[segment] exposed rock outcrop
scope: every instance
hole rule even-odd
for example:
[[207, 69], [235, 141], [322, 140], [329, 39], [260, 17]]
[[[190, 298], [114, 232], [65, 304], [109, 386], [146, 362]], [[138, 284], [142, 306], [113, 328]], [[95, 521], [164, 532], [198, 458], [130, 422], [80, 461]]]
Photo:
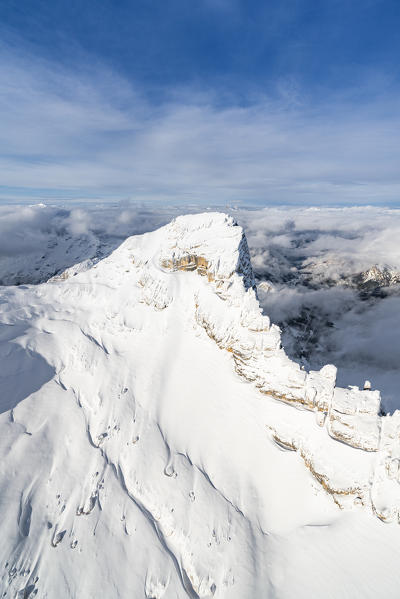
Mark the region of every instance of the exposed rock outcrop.
[[[392, 472], [400, 468], [395, 447], [399, 442], [395, 432], [398, 415], [381, 418], [380, 413], [380, 393], [376, 390], [361, 390], [356, 386], [346, 389], [335, 387], [336, 369], [333, 365], [327, 365], [320, 370], [307, 372], [289, 359], [281, 345], [280, 329], [261, 313], [254, 286], [254, 280], [246, 238], [230, 217], [211, 215], [208, 221], [202, 214], [201, 225], [196, 227], [196, 217], [180, 217], [170, 224], [170, 244], [161, 250], [160, 265], [167, 270], [197, 271], [199, 275], [206, 276], [215, 293], [211, 298], [205, 289], [200, 287], [195, 295], [195, 321], [218, 346], [232, 355], [234, 369], [239, 376], [255, 385], [260, 393], [298, 408], [316, 412], [316, 423], [325, 429], [328, 436], [353, 448], [367, 452], [378, 452], [380, 465], [383, 453], [389, 457], [384, 458], [385, 467], [377, 467], [380, 473], [374, 484], [382, 487], [382, 480], [398, 478]], [[289, 438], [279, 430], [274, 430], [273, 435], [277, 442], [300, 453], [306, 465], [318, 481], [342, 508], [347, 504], [350, 495], [357, 504], [369, 505], [380, 517], [383, 512], [368, 498], [375, 495], [367, 479], [351, 480], [350, 474], [345, 486], [338, 484], [330, 466], [318, 465], [306, 439]], [[222, 218], [226, 232], [219, 238], [215, 222]], [[219, 251], [219, 246], [224, 245], [223, 251]], [[390, 513], [397, 510], [394, 506]]]

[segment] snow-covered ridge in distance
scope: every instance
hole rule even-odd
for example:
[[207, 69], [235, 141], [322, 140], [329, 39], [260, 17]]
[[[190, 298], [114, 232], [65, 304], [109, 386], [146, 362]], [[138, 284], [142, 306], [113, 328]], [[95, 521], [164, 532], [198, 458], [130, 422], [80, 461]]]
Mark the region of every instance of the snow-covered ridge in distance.
[[261, 311], [256, 295], [249, 254], [243, 231], [232, 218], [218, 212], [178, 217], [162, 229], [128, 239], [107, 258], [56, 277], [42, 285], [3, 288], [0, 334], [2, 362], [0, 408], [1, 592], [4, 597], [69, 597], [224, 598], [318, 596], [322, 583], [329, 597], [343, 597], [343, 587], [351, 597], [398, 597], [399, 519], [400, 412], [381, 417], [379, 391], [336, 388], [334, 365], [307, 373], [287, 357], [280, 343], [280, 331]]

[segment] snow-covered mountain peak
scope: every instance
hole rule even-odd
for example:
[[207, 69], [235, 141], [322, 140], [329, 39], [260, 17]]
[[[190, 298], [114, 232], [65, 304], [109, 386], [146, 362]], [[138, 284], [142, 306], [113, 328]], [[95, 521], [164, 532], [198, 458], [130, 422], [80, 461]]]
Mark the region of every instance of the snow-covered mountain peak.
[[[400, 492], [400, 415], [379, 416], [379, 391], [336, 388], [334, 366], [308, 373], [287, 357], [281, 345], [280, 330], [263, 315], [254, 290], [250, 260], [243, 230], [224, 214], [210, 213], [178, 218], [157, 231], [130, 238], [104, 260], [75, 269], [42, 285], [3, 289], [0, 346], [2, 361], [0, 408], [0, 495], [2, 502], [0, 561], [2, 565], [0, 588], [5, 597], [97, 597], [245, 599], [249, 597], [317, 597], [328, 579], [332, 597], [339, 597], [349, 584], [352, 597], [373, 597], [359, 554], [367, 556], [371, 576], [379, 580], [385, 597], [398, 597], [399, 571], [389, 565], [398, 561]], [[343, 534], [350, 549], [343, 551]]]
[[168, 242], [162, 249], [161, 263], [167, 268], [186, 270], [197, 269], [200, 274], [206, 274], [210, 280], [225, 280], [230, 278], [234, 272], [242, 275], [245, 288], [254, 287], [254, 282], [247, 242], [242, 228], [237, 225], [231, 216], [220, 213], [206, 213], [177, 217], [168, 227]]

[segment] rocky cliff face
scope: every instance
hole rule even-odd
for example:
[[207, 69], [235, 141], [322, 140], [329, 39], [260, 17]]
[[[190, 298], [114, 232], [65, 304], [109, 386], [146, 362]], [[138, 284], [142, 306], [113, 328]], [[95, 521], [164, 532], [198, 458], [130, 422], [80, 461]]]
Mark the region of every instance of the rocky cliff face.
[[[204, 297], [204, 291], [197, 293], [195, 305], [195, 321], [220, 348], [231, 353], [235, 372], [245, 380], [252, 383], [260, 393], [300, 408], [315, 412], [316, 422], [331, 438], [355, 448], [370, 452], [387, 452], [383, 448], [390, 444], [387, 431], [397, 429], [397, 415], [380, 417], [380, 391], [362, 390], [355, 386], [346, 389], [335, 387], [336, 369], [333, 365], [327, 365], [319, 371], [304, 372], [299, 365], [288, 358], [281, 346], [280, 331], [278, 327], [270, 323], [269, 318], [261, 313], [254, 288], [250, 259], [246, 241], [239, 229], [236, 239], [238, 250], [232, 252], [230, 262], [226, 262], [213, 246], [209, 248], [206, 243], [192, 242], [193, 232], [187, 229], [188, 219], [182, 218], [175, 221], [171, 227], [174, 242], [163, 250], [162, 266], [171, 269], [196, 271], [201, 275], [206, 275], [214, 291], [214, 297]], [[285, 445], [300, 452], [307, 466], [322, 485], [331, 493], [342, 508], [347, 504], [341, 500], [341, 495], [354, 495], [354, 499], [368, 505], [379, 518], [399, 517], [400, 504], [383, 510], [370, 498], [376, 495], [374, 484], [382, 487], [382, 479], [387, 475], [381, 467], [377, 483], [353, 479], [344, 490], [335, 481], [335, 476], [328, 474], [335, 462], [322, 469], [314, 467], [315, 456], [312, 449], [307, 447], [307, 442], [299, 442], [274, 430], [275, 438]], [[397, 461], [391, 466], [387, 456], [387, 474], [395, 468]], [[224, 217], [227, 227], [235, 227], [231, 218]], [[194, 224], [197, 220], [203, 223], [204, 215], [189, 219]], [[342, 472], [346, 470], [346, 463], [337, 465]], [[377, 476], [373, 471], [372, 476], [376, 480]], [[398, 455], [393, 445], [394, 455]]]
[[[73, 597], [220, 598], [317, 596], [322, 578], [325, 582], [341, 559], [342, 537], [327, 536], [324, 530], [337, 521], [349, 533], [354, 555], [340, 569], [340, 590], [357, 576], [357, 587], [352, 597], [376, 597], [377, 584], [387, 597], [397, 597], [400, 580], [394, 565], [399, 557], [400, 459], [400, 414], [381, 417], [379, 391], [336, 388], [336, 368], [330, 365], [308, 373], [284, 354], [279, 330], [259, 308], [247, 245], [242, 229], [225, 214], [211, 213], [178, 218], [154, 233], [127, 239], [114, 253], [85, 271], [75, 268], [73, 276], [58, 277], [41, 286], [4, 290], [0, 349], [10, 368], [1, 374], [0, 439], [2, 516], [1, 589], [3, 596]], [[299, 556], [311, 545], [307, 530], [319, 531], [311, 544], [319, 557], [332, 550], [336, 560], [320, 558], [298, 568], [291, 552]], [[358, 555], [375, 556], [378, 546], [377, 570], [371, 566], [371, 579], [363, 578]], [[363, 536], [344, 519], [344, 513], [356, 523], [365, 521]], [[291, 577], [283, 576], [282, 563], [291, 568]], [[393, 523], [384, 532], [380, 520]]]

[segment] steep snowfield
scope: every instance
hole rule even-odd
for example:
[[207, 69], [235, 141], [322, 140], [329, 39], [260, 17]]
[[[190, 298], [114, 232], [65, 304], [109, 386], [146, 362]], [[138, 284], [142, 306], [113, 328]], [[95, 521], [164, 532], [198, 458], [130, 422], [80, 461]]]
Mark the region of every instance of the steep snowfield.
[[4, 287], [1, 294], [0, 356], [0, 507], [0, 592], [3, 597], [175, 599], [187, 597], [243, 599], [266, 598], [398, 598], [400, 591], [400, 541], [399, 510], [400, 418], [379, 416], [379, 392], [335, 389], [335, 368], [330, 366], [309, 374], [288, 359], [280, 345], [280, 332], [259, 309], [247, 247], [241, 228], [224, 214], [208, 214], [180, 217], [156, 232], [129, 238], [107, 258], [87, 270], [76, 268], [39, 286]]

